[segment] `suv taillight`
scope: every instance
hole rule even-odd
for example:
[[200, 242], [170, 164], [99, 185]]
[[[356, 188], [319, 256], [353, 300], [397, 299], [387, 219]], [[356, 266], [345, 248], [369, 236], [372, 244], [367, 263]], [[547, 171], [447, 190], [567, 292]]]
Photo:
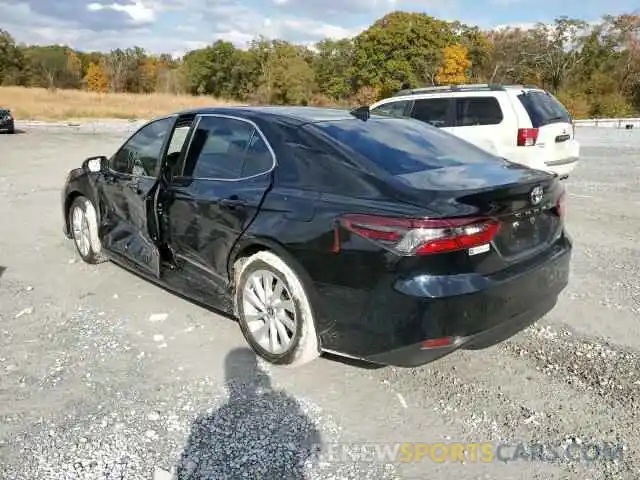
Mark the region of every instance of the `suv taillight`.
[[517, 138], [517, 146], [532, 146], [536, 144], [538, 136], [539, 130], [536, 128], [522, 128], [518, 129]]
[[[408, 256], [416, 255], [420, 256], [433, 254], [453, 252], [489, 244], [499, 231], [500, 224], [497, 220], [490, 218], [419, 219], [396, 218], [357, 214], [343, 215], [339, 220], [339, 225], [351, 232], [367, 239], [399, 255]], [[334, 252], [338, 252], [340, 248], [340, 239], [336, 229]]]

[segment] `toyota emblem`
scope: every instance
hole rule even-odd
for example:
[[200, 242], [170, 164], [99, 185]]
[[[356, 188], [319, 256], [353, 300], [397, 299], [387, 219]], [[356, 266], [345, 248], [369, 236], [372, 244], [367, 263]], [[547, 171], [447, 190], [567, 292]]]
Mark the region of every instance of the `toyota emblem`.
[[530, 198], [531, 204], [535, 206], [536, 205], [540, 204], [542, 201], [544, 192], [542, 187], [541, 186], [537, 186], [532, 189], [532, 190], [530, 194]]

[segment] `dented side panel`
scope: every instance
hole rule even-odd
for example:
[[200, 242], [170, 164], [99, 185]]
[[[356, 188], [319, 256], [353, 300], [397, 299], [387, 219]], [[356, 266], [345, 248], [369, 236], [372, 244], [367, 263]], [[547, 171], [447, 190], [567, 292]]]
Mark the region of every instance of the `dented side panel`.
[[138, 178], [128, 178], [108, 172], [98, 187], [98, 192], [102, 209], [99, 233], [104, 248], [133, 262], [147, 273], [159, 276], [160, 270], [160, 257], [158, 248], [154, 241], [155, 235], [151, 228], [153, 224], [150, 220], [154, 211], [154, 193], [158, 183], [155, 179], [146, 177]]
[[193, 179], [175, 180], [166, 193], [164, 207], [167, 227], [166, 238], [178, 258], [211, 276], [222, 287], [229, 281], [227, 266], [229, 255], [236, 243], [258, 214], [265, 195], [271, 183], [271, 174], [235, 182]]

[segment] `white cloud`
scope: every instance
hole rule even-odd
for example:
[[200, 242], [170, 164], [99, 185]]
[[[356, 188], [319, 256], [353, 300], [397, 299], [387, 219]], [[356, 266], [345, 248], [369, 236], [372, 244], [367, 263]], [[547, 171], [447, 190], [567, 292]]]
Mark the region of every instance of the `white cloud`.
[[[354, 36], [388, 11], [408, 5], [396, 3], [413, 0], [294, 0], [240, 0], [0, 0], [0, 16], [2, 28], [6, 29], [19, 41], [39, 44], [62, 43], [81, 50], [107, 50], [138, 46], [155, 53], [166, 52], [184, 52], [198, 45], [209, 44], [220, 39], [229, 41], [240, 47], [245, 47], [250, 40], [260, 35], [270, 38], [279, 38], [302, 44], [309, 45], [324, 38], [341, 38]], [[458, 0], [420, 0], [414, 7], [436, 9], [445, 2], [452, 6]]]
[[112, 10], [118, 12], [125, 12], [135, 23], [142, 24], [152, 23], [156, 21], [156, 14], [154, 10], [145, 6], [140, 1], [132, 4], [126, 4], [114, 3], [106, 5], [98, 3], [92, 3], [86, 6], [88, 11], [97, 12], [104, 10]]

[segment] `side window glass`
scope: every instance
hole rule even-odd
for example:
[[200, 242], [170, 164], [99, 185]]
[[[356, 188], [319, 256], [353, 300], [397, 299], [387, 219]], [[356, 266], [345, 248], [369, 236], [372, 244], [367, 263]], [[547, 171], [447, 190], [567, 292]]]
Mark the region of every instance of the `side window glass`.
[[456, 126], [495, 125], [501, 123], [503, 116], [501, 108], [496, 98], [492, 97], [471, 97], [467, 98], [458, 98], [456, 102]]
[[174, 131], [167, 151], [167, 155], [178, 154], [180, 153], [185, 142], [189, 131], [192, 125], [186, 125], [184, 126], [180, 126], [174, 129]]
[[173, 122], [173, 118], [164, 118], [156, 121], [144, 127], [128, 140], [118, 152], [112, 158], [110, 168], [117, 172], [137, 176], [143, 176], [156, 177], [160, 168], [161, 160], [160, 158], [165, 139]]
[[259, 134], [255, 132], [247, 149], [241, 175], [243, 177], [249, 177], [263, 173], [271, 169], [273, 165], [273, 157], [266, 143]]
[[174, 131], [167, 150], [167, 162], [169, 166], [171, 174], [175, 176], [180, 175], [181, 167], [180, 155], [184, 146], [189, 132], [191, 128], [191, 122], [190, 124], [177, 126]]
[[442, 98], [438, 99], [416, 99], [411, 115], [412, 117], [430, 124], [436, 127], [446, 127], [450, 126], [448, 116], [448, 111], [450, 103], [449, 99]]
[[394, 102], [390, 102], [382, 105], [372, 110], [373, 113], [377, 113], [382, 114], [396, 116], [402, 116], [404, 113], [408, 103], [408, 101], [398, 101]]
[[221, 179], [236, 179], [242, 176], [243, 163], [248, 146], [254, 132], [254, 127], [249, 123], [239, 120], [227, 118], [208, 116], [201, 119], [194, 134], [184, 175], [196, 178]]

